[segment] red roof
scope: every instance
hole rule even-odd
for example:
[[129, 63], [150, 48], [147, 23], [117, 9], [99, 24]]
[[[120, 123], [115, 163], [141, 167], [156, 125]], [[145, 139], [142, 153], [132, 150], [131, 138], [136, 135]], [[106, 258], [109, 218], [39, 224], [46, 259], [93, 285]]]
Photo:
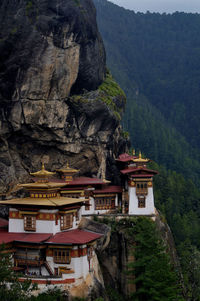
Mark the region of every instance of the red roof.
[[72, 230], [64, 232], [60, 232], [51, 237], [46, 243], [51, 244], [61, 244], [65, 245], [80, 244], [85, 244], [95, 240], [101, 237], [102, 235], [103, 234], [99, 234], [92, 232], [91, 232], [84, 230], [78, 229], [74, 229], [76, 230]]
[[97, 185], [101, 184], [101, 185], [105, 184], [103, 180], [98, 178], [83, 177], [79, 177], [67, 183], [69, 184], [66, 184], [72, 186], [83, 185]]
[[122, 162], [128, 162], [133, 160], [134, 159], [139, 158], [136, 156], [132, 156], [126, 153], [119, 155], [119, 158], [115, 160], [117, 161]]
[[158, 172], [157, 171], [148, 169], [144, 167], [130, 167], [126, 169], [119, 171], [123, 174], [134, 174], [134, 178], [137, 174], [138, 177], [140, 173], [141, 175], [141, 172], [145, 173], [142, 175], [147, 176], [149, 175], [152, 176], [156, 174], [158, 174]]
[[19, 242], [37, 243], [41, 243], [43, 242], [52, 236], [52, 234], [50, 233], [16, 233], [5, 231], [1, 231], [0, 234], [0, 243], [8, 243], [16, 241]]
[[154, 176], [154, 174], [135, 174], [134, 173], [133, 178], [150, 178]]
[[1, 218], [0, 219], [0, 228], [3, 228], [8, 227], [8, 220]]
[[99, 194], [110, 193], [121, 193], [122, 191], [122, 187], [120, 186], [107, 186], [107, 187], [100, 189], [94, 191], [94, 194], [98, 194], [97, 193]]

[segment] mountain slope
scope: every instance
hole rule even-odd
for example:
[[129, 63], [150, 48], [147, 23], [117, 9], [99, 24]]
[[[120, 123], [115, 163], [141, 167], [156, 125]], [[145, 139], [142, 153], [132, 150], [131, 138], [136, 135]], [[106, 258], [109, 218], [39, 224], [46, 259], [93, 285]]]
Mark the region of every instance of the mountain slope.
[[159, 163], [164, 165], [168, 168], [184, 173], [199, 184], [199, 174], [200, 161], [199, 150], [200, 146], [199, 142], [200, 122], [198, 116], [200, 112], [200, 105], [199, 101], [200, 93], [200, 61], [199, 57], [200, 41], [199, 33], [200, 15], [177, 13], [170, 15], [154, 13], [136, 13], [119, 7], [105, 0], [94, 0], [97, 10], [97, 16], [100, 31], [104, 40], [107, 56], [107, 63], [113, 74], [127, 94], [127, 104], [124, 119], [124, 126], [130, 133], [132, 143], [137, 149], [141, 149]]

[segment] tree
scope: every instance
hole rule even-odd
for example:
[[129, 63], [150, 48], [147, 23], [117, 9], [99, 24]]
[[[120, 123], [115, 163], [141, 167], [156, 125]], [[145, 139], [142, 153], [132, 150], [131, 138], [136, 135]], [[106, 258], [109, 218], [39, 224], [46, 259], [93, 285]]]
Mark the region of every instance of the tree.
[[170, 260], [163, 243], [156, 230], [155, 223], [148, 218], [142, 217], [144, 218], [138, 218], [136, 224], [131, 231], [134, 238], [135, 244], [134, 248], [133, 253], [135, 260], [128, 265], [128, 274], [134, 275], [134, 282], [136, 285], [136, 292], [132, 294], [133, 300], [142, 301], [146, 300], [150, 301], [154, 301], [158, 300], [167, 301], [183, 300], [179, 295], [178, 285], [177, 278]]
[[12, 268], [12, 264], [11, 255], [6, 252], [5, 246], [1, 245], [0, 248], [0, 300], [3, 301], [14, 301], [12, 300], [19, 301], [62, 301], [66, 300], [62, 293], [58, 288], [42, 293], [37, 296], [32, 296], [31, 293], [33, 290], [37, 289], [37, 285], [35, 284], [32, 285], [31, 280], [25, 280], [24, 282], [20, 282], [17, 278], [21, 275], [15, 273]]
[[3, 301], [23, 301], [28, 300], [31, 291], [36, 288], [36, 286], [31, 284], [31, 280], [27, 280], [23, 282], [19, 282], [17, 275], [13, 270], [12, 267], [11, 254], [7, 253], [4, 245], [1, 245], [0, 248], [0, 300]]

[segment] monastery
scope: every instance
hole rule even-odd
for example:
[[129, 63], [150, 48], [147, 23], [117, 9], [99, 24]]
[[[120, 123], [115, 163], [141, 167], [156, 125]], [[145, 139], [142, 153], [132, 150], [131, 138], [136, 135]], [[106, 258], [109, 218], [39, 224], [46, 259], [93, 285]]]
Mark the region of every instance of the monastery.
[[93, 232], [80, 228], [79, 225], [82, 217], [90, 218], [95, 215], [112, 214], [126, 216], [136, 216], [140, 215], [155, 216], [153, 189], [152, 181], [157, 172], [146, 167], [147, 163], [151, 160], [142, 158], [141, 153], [138, 156], [125, 154], [120, 155], [117, 160], [117, 164], [121, 174], [121, 178], [122, 186], [115, 186], [105, 179], [82, 177], [77, 176], [79, 171], [70, 167], [68, 163], [65, 167], [54, 172], [50, 172], [46, 170], [43, 163], [41, 170], [30, 174], [32, 177], [32, 182], [18, 185], [25, 190], [25, 197], [8, 200], [0, 201], [0, 206], [9, 206], [9, 220], [7, 221], [0, 219], [0, 242], [4, 244], [7, 252], [11, 252], [13, 263], [13, 269], [21, 274], [20, 279], [22, 282], [27, 277], [39, 285], [51, 284], [66, 287], [71, 285], [75, 285], [86, 278], [88, 274], [94, 273], [95, 259], [96, 258], [95, 249], [98, 239], [102, 238], [102, 233]]

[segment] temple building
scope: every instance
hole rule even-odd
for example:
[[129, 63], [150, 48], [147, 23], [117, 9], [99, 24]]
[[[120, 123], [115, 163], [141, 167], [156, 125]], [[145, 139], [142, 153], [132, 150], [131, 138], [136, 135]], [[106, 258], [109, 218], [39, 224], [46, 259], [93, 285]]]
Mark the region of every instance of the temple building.
[[8, 200], [0, 202], [1, 205], [9, 206], [9, 213], [8, 230], [1, 227], [0, 237], [1, 243], [4, 243], [8, 251], [13, 252], [13, 263], [15, 271], [21, 271], [27, 276], [32, 277], [34, 282], [41, 284], [47, 283], [47, 278], [50, 284], [67, 284], [74, 283], [80, 278], [84, 279], [91, 270], [95, 256], [93, 249], [96, 240], [103, 235], [78, 228], [81, 217], [81, 207], [85, 206], [87, 199], [84, 197], [77, 198], [61, 195], [61, 190], [67, 184], [50, 181], [50, 179], [54, 174], [46, 170], [42, 164], [42, 169], [38, 172], [30, 174], [35, 177], [35, 181], [31, 183], [18, 185], [27, 191], [28, 195], [27, 197]]
[[43, 163], [41, 170], [31, 174], [33, 182], [17, 185], [25, 190], [25, 197], [0, 201], [0, 206], [9, 206], [9, 218], [8, 222], [0, 220], [0, 243], [4, 243], [7, 251], [13, 255], [13, 268], [17, 271], [21, 271], [24, 275], [32, 278], [34, 282], [43, 285], [47, 283], [59, 285], [68, 285], [83, 281], [90, 274], [94, 272], [93, 268], [96, 259], [95, 248], [98, 239], [102, 238], [102, 233], [92, 232], [79, 227], [82, 217], [90, 218], [95, 215], [116, 215], [127, 216], [132, 215], [136, 216], [140, 215], [155, 216], [153, 189], [153, 177], [158, 173], [146, 167], [150, 160], [148, 159], [143, 159], [140, 152], [139, 156], [124, 154], [120, 155], [116, 161], [121, 175], [121, 186], [112, 185], [108, 180], [104, 179], [84, 177], [78, 177], [79, 170], [70, 167], [68, 163], [64, 168], [57, 169], [56, 172], [50, 172], [46, 170]]
[[149, 169], [145, 165], [151, 161], [148, 159], [143, 159], [140, 151], [138, 158], [132, 158], [132, 163], [129, 162], [128, 166], [124, 169], [121, 170], [121, 174], [125, 176], [125, 188], [127, 192], [128, 206], [128, 215], [154, 215], [155, 213], [154, 199], [153, 188], [153, 176], [157, 174], [157, 171]]

